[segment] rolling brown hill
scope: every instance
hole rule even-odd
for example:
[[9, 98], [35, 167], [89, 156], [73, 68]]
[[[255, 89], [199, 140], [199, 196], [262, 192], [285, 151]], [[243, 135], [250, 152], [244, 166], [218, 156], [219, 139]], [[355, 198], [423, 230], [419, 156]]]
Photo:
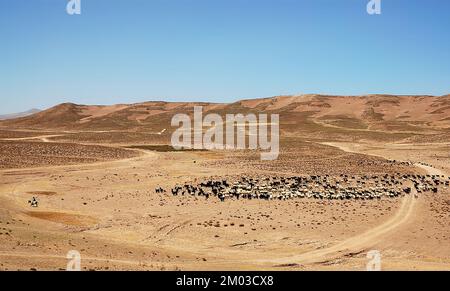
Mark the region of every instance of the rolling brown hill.
[[32, 115], [15, 119], [0, 121], [0, 127], [19, 129], [98, 131], [159, 131], [165, 128], [169, 129], [171, 118], [178, 113], [192, 113], [194, 104], [203, 106], [204, 113], [215, 112], [223, 115], [229, 113], [276, 113], [280, 114], [281, 129], [285, 132], [311, 132], [323, 130], [330, 132], [350, 131], [354, 132], [375, 131], [429, 133], [449, 132], [450, 128], [450, 95], [440, 96], [404, 96], [382, 95], [350, 96], [299, 95], [297, 96], [281, 96], [258, 99], [243, 100], [228, 104], [179, 102], [172, 103], [158, 101], [133, 104], [123, 104], [108, 106], [79, 105], [70, 103], [64, 103]]

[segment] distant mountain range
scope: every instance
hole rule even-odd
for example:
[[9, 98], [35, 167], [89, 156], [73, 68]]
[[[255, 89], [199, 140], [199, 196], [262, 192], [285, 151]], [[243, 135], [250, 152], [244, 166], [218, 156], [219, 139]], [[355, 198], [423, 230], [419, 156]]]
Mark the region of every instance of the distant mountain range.
[[0, 120], [5, 120], [12, 119], [29, 116], [30, 115], [40, 112], [42, 110], [36, 109], [32, 109], [24, 112], [14, 113], [10, 114], [0, 115]]
[[390, 132], [409, 132], [450, 131], [450, 95], [440, 96], [367, 95], [361, 96], [335, 96], [311, 94], [305, 95], [279, 96], [259, 99], [243, 100], [232, 103], [170, 102], [155, 101], [133, 104], [120, 104], [107, 106], [95, 105], [80, 105], [69, 103], [61, 104], [46, 110], [31, 114], [34, 111], [6, 116], [10, 119], [0, 121], [0, 127], [41, 129], [114, 131], [157, 132], [171, 128], [171, 118], [178, 113], [193, 114], [193, 106], [203, 106], [203, 113], [217, 113], [221, 115], [243, 113], [275, 113], [279, 114], [281, 129], [286, 133], [299, 134], [320, 132], [324, 135], [343, 131], [362, 134], [366, 131], [383, 130]]

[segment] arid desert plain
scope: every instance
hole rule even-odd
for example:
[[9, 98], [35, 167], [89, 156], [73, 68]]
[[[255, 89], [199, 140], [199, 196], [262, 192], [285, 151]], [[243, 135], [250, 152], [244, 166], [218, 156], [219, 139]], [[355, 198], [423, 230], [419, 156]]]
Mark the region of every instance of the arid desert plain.
[[[106, 106], [89, 106], [66, 103], [25, 117], [0, 121], [0, 270], [66, 270], [68, 251], [75, 250], [81, 254], [81, 269], [86, 270], [366, 270], [367, 253], [373, 250], [380, 251], [382, 270], [450, 270], [450, 96], [393, 96], [387, 95], [345, 96], [301, 95], [245, 100], [229, 104], [152, 102]], [[275, 161], [262, 161], [257, 150], [174, 150], [170, 145], [171, 135], [176, 128], [171, 126], [171, 118], [178, 113], [192, 114], [194, 106], [203, 106], [204, 113], [279, 113], [280, 131], [280, 155]], [[245, 184], [241, 197], [225, 193], [189, 193], [191, 189], [210, 181], [231, 185]], [[280, 189], [289, 181], [296, 185], [294, 193]], [[30, 205], [34, 196], [39, 207]]]

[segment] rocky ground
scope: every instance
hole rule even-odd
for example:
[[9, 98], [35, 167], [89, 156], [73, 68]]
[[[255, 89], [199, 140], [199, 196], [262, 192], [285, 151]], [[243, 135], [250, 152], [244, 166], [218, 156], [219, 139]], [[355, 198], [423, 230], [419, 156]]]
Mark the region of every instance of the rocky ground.
[[[450, 245], [449, 220], [450, 193], [448, 187], [442, 185], [437, 193], [425, 191], [419, 195], [413, 191], [410, 195], [372, 200], [303, 198], [282, 200], [246, 199], [207, 199], [193, 195], [172, 195], [169, 190], [179, 184], [189, 183], [197, 184], [210, 179], [230, 179], [244, 176], [265, 177], [273, 175], [333, 175], [389, 175], [398, 173], [402, 175], [448, 175], [449, 156], [433, 145], [417, 150], [414, 146], [404, 152], [393, 148], [396, 144], [370, 143], [372, 147], [367, 150], [362, 142], [357, 149], [305, 139], [290, 140], [283, 149], [280, 160], [273, 164], [259, 161], [257, 152], [252, 156], [242, 152], [188, 152], [156, 151], [144, 148], [124, 149], [137, 143], [116, 139], [117, 144], [100, 142], [59, 143], [49, 136], [65, 134], [45, 132], [30, 136], [25, 140], [4, 140], [0, 142], [2, 165], [0, 172], [0, 270], [52, 270], [65, 269], [68, 261], [66, 255], [71, 250], [78, 250], [82, 257], [82, 269], [159, 270], [241, 270], [256, 269], [295, 270], [312, 269], [365, 270], [367, 251], [378, 250], [382, 253], [382, 269], [450, 269]], [[39, 202], [39, 207], [31, 207], [28, 201], [35, 196]], [[161, 193], [154, 191], [160, 187], [169, 191]]]

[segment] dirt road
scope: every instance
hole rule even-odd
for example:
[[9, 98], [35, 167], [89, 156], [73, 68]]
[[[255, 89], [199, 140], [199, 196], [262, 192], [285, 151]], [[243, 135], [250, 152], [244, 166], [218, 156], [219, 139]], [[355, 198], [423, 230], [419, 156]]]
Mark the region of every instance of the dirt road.
[[415, 191], [404, 197], [401, 206], [395, 215], [380, 225], [365, 232], [345, 240], [331, 247], [310, 252], [294, 256], [277, 259], [271, 262], [275, 264], [288, 264], [297, 263], [302, 265], [307, 264], [325, 262], [342, 257], [367, 251], [378, 242], [387, 234], [406, 223], [414, 212], [414, 208], [416, 201], [414, 197]]
[[[345, 240], [331, 247], [317, 250], [298, 255], [297, 256], [285, 257], [270, 261], [275, 264], [292, 264], [296, 263], [301, 264], [307, 264], [330, 261], [337, 258], [354, 254], [358, 254], [362, 252], [370, 250], [370, 248], [379, 242], [385, 235], [390, 233], [408, 222], [414, 212], [416, 201], [414, 197], [418, 192], [412, 187], [413, 190], [411, 194], [405, 196], [399, 209], [395, 215], [380, 225], [365, 232]], [[420, 164], [416, 164], [414, 165], [427, 171], [428, 174], [433, 175], [445, 175], [445, 173], [438, 169]], [[337, 147], [347, 152], [356, 153], [362, 153], [347, 146], [343, 146], [332, 143], [325, 143], [328, 145]]]

